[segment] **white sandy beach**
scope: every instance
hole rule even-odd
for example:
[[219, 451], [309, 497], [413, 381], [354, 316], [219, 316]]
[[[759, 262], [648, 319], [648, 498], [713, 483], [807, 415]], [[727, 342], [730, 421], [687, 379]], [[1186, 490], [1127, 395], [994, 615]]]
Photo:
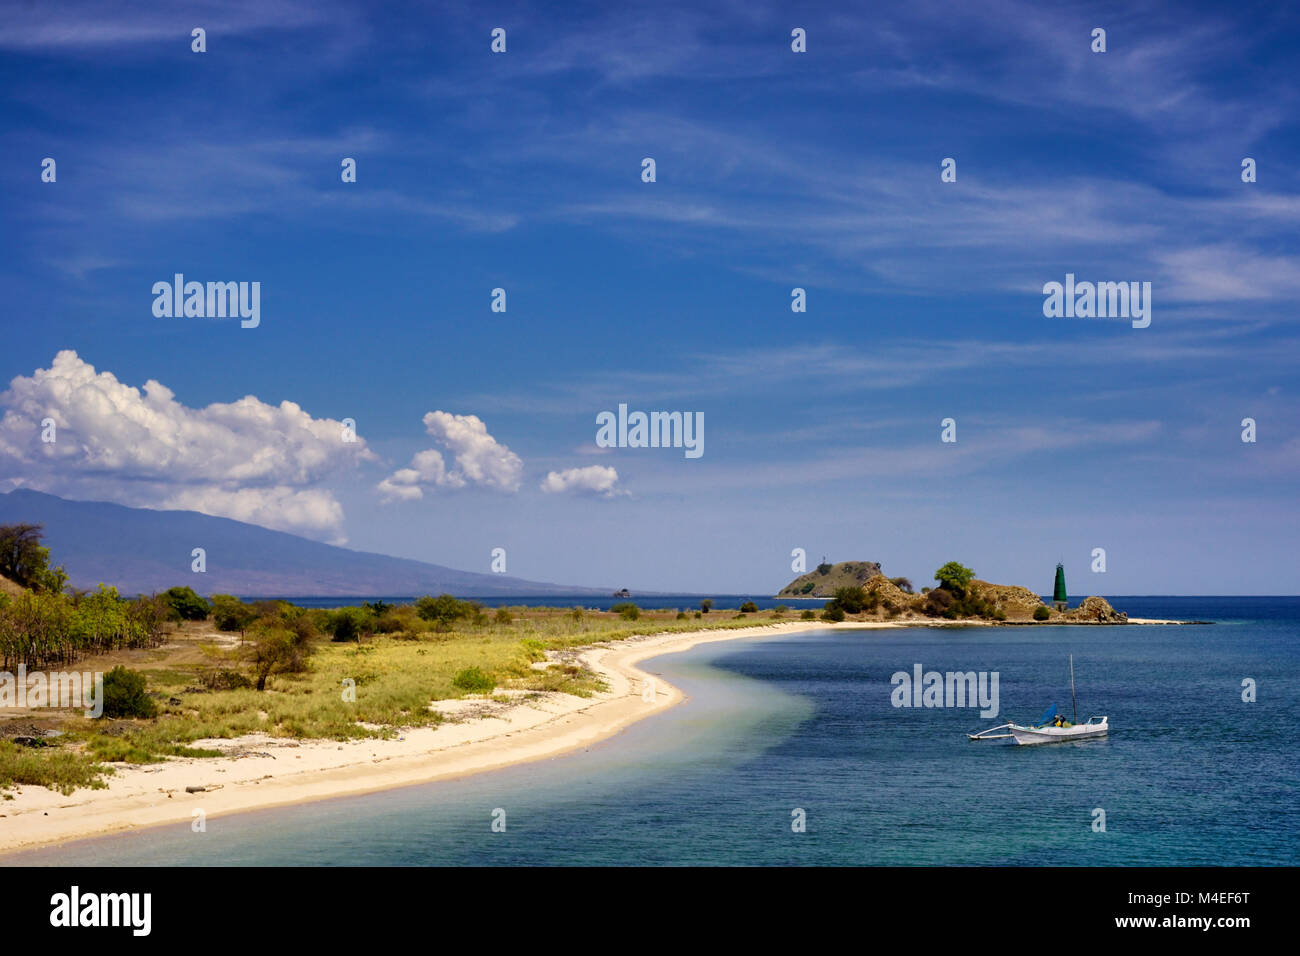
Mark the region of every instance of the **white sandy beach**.
[[[0, 854], [156, 825], [192, 822], [198, 809], [207, 817], [380, 790], [462, 776], [554, 756], [587, 747], [685, 699], [681, 691], [636, 666], [648, 658], [686, 650], [702, 643], [753, 638], [826, 628], [875, 629], [918, 626], [912, 623], [799, 621], [732, 629], [666, 633], [595, 645], [581, 652], [581, 660], [604, 678], [609, 689], [588, 699], [557, 693], [535, 694], [510, 704], [468, 700], [436, 702], [435, 707], [452, 719], [437, 727], [408, 729], [395, 739], [340, 742], [327, 740], [297, 741], [260, 735], [225, 740], [199, 741], [194, 745], [223, 750], [228, 756], [216, 758], [173, 758], [156, 765], [117, 765], [104, 790], [81, 789], [68, 796], [37, 786], [22, 786], [0, 805]], [[654, 680], [652, 703], [644, 698], [647, 680]], [[1129, 623], [1159, 624], [1179, 622], [1138, 619]]]
[[[0, 806], [0, 853], [163, 824], [190, 822], [199, 808], [206, 817], [344, 795], [353, 795], [466, 775], [566, 753], [608, 738], [633, 722], [678, 704], [684, 697], [678, 689], [645, 673], [635, 665], [647, 658], [688, 649], [702, 643], [837, 627], [895, 627], [892, 623], [839, 624], [808, 620], [744, 628], [660, 634], [595, 645], [581, 653], [581, 660], [604, 678], [609, 689], [588, 699], [559, 693], [539, 694], [512, 704], [466, 701], [438, 701], [434, 707], [455, 720], [459, 713], [468, 718], [436, 727], [407, 729], [394, 739], [340, 742], [328, 740], [297, 741], [260, 735], [225, 740], [199, 741], [194, 745], [216, 748], [232, 755], [218, 758], [170, 758], [165, 763], [145, 766], [117, 764], [106, 789], [84, 789], [67, 796], [41, 787], [24, 785]], [[653, 703], [642, 699], [648, 678], [655, 681]], [[204, 787], [202, 792], [187, 792], [186, 787]]]

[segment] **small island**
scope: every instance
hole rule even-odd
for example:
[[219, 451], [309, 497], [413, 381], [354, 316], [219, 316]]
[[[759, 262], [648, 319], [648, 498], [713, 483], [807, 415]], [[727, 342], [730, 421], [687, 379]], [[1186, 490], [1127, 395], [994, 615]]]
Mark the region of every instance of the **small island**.
[[1058, 564], [1051, 607], [1029, 588], [1015, 585], [999, 585], [975, 578], [975, 571], [952, 560], [935, 571], [936, 587], [922, 587], [918, 594], [907, 577], [888, 577], [876, 561], [849, 561], [832, 564], [824, 563], [789, 583], [775, 596], [779, 598], [828, 600], [822, 615], [825, 620], [842, 621], [846, 619], [933, 622], [952, 621], [1021, 624], [1129, 624], [1128, 614], [1116, 610], [1104, 597], [1088, 596], [1074, 608], [1069, 608], [1065, 592], [1063, 567]]

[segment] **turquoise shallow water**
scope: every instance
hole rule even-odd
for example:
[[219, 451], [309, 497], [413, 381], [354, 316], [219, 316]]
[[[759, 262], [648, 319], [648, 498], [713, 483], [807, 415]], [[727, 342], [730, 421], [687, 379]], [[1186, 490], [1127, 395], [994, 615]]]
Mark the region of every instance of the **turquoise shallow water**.
[[[645, 665], [686, 690], [690, 701], [584, 752], [462, 780], [209, 820], [206, 834], [193, 834], [187, 824], [27, 854], [7, 861], [28, 864], [258, 865], [587, 864], [890, 864], [1295, 865], [1300, 859], [1300, 776], [1295, 717], [1300, 699], [1300, 598], [1127, 598], [1122, 605], [1134, 615], [1213, 619], [1217, 624], [1174, 627], [913, 629], [875, 632], [825, 631], [704, 645]], [[969, 742], [964, 734], [1012, 719], [1030, 722], [1051, 702], [1070, 712], [1067, 655], [1075, 654], [1080, 714], [1108, 713], [1113, 733], [1105, 740], [1038, 747]], [[998, 671], [1001, 714], [985, 720], [973, 709], [892, 707], [890, 675], [917, 665], [937, 671]], [[1241, 701], [1243, 677], [1258, 682], [1258, 702]], [[792, 810], [806, 812], [807, 831], [791, 832]], [[505, 810], [506, 832], [491, 832], [492, 812]], [[1106, 813], [1106, 833], [1091, 828], [1096, 807]]]

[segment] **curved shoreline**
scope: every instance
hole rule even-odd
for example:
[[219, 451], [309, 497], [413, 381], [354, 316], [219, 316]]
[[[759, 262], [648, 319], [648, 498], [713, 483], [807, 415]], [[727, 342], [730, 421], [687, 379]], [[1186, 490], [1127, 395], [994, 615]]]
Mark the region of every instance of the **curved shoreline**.
[[[633, 723], [677, 705], [685, 698], [679, 689], [635, 666], [644, 660], [689, 649], [703, 643], [831, 628], [883, 628], [900, 626], [890, 623], [843, 623], [801, 620], [743, 628], [664, 633], [593, 645], [580, 651], [580, 658], [606, 681], [609, 689], [586, 699], [553, 692], [505, 706], [500, 712], [430, 728], [406, 729], [395, 739], [340, 742], [332, 740], [288, 741], [262, 735], [219, 743], [241, 755], [212, 758], [172, 758], [157, 766], [117, 765], [104, 790], [83, 789], [67, 795], [29, 785], [0, 806], [0, 860], [43, 847], [193, 821], [200, 809], [205, 819], [257, 809], [267, 809], [342, 796], [354, 796], [470, 775], [566, 754], [611, 737]], [[642, 699], [647, 680], [654, 683], [654, 703]], [[202, 792], [186, 792], [186, 787], [203, 786]]]
[[[506, 705], [483, 704], [486, 713], [432, 727], [405, 729], [394, 739], [349, 741], [321, 740], [296, 741], [260, 735], [208, 743], [231, 754], [215, 758], [171, 758], [159, 765], [118, 765], [102, 790], [81, 789], [68, 796], [37, 786], [21, 787], [12, 800], [0, 802], [0, 861], [19, 853], [53, 845], [193, 821], [198, 810], [207, 818], [451, 779], [566, 754], [614, 736], [629, 725], [675, 706], [685, 698], [679, 689], [636, 666], [647, 659], [684, 651], [704, 643], [828, 629], [883, 629], [953, 625], [932, 623], [791, 621], [740, 628], [663, 633], [592, 645], [579, 651], [580, 660], [607, 681], [608, 689], [589, 698], [553, 693], [534, 695]], [[648, 680], [654, 683], [653, 703], [641, 697]], [[1173, 624], [1181, 622], [1138, 619], [1130, 624]]]

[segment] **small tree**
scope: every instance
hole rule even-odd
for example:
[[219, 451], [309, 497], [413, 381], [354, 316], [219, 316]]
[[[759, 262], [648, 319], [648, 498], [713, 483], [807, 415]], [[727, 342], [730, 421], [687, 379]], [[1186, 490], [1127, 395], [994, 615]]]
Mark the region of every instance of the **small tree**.
[[201, 597], [188, 586], [170, 588], [164, 595], [173, 617], [180, 620], [205, 620], [211, 611], [208, 601]]
[[311, 652], [311, 641], [317, 634], [310, 618], [302, 609], [285, 604], [277, 612], [260, 616], [247, 628], [251, 643], [245, 652], [253, 668], [256, 690], [263, 691], [270, 675], [277, 673], [296, 673], [306, 669], [306, 659]]
[[705, 614], [710, 613], [714, 605], [713, 599], [705, 599], [701, 601], [700, 610]]
[[68, 577], [62, 566], [53, 569], [49, 568], [49, 549], [41, 545], [43, 526], [39, 524], [17, 524], [0, 527], [0, 574], [27, 588], [53, 593], [61, 593], [66, 585]]
[[757, 604], [751, 600], [742, 603], [739, 609], [741, 613], [755, 613], [759, 610]]
[[940, 582], [941, 587], [959, 596], [964, 596], [967, 588], [974, 577], [975, 572], [955, 561], [950, 561], [938, 569], [933, 577]]
[[212, 597], [212, 614], [215, 625], [219, 630], [227, 632], [239, 631], [242, 638], [248, 626], [257, 616], [256, 611], [233, 595], [215, 593]]

